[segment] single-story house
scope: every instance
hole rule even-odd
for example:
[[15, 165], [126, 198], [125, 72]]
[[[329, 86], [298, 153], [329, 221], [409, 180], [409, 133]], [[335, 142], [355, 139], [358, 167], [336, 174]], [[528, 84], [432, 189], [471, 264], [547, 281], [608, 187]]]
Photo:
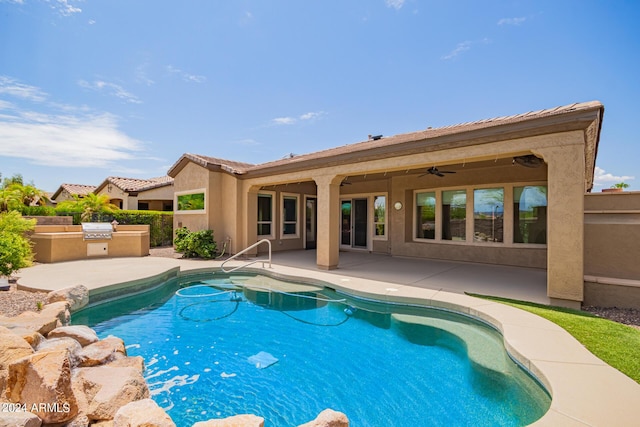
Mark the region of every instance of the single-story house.
[[79, 184], [70, 184], [64, 183], [59, 186], [59, 188], [51, 195], [50, 199], [52, 202], [57, 203], [67, 200], [73, 200], [75, 195], [81, 198], [92, 192], [96, 189], [96, 186]]
[[256, 165], [195, 154], [183, 154], [167, 173], [174, 178], [174, 228], [185, 226], [192, 230], [212, 229], [218, 241], [231, 240], [231, 252], [236, 253], [261, 239], [270, 239], [274, 251], [315, 248], [317, 266], [321, 269], [337, 269], [341, 250], [367, 251], [395, 256], [431, 258], [538, 268], [547, 270], [547, 292], [553, 304], [578, 307], [584, 299], [585, 279], [585, 194], [591, 191], [604, 110], [602, 103], [594, 101], [504, 117], [483, 120], [386, 137], [376, 136], [361, 142]]
[[116, 177], [110, 176], [97, 186], [93, 192], [97, 194], [106, 194], [110, 196], [111, 203], [124, 210], [145, 210], [168, 211], [173, 210], [173, 178], [168, 176], [146, 179]]

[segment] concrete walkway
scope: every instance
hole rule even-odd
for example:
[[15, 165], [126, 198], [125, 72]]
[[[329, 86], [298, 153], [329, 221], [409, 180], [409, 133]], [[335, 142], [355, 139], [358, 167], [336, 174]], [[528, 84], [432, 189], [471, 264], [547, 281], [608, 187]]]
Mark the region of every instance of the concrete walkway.
[[[546, 274], [545, 270], [435, 260], [400, 258], [383, 255], [353, 252], [341, 252], [339, 268], [328, 272], [329, 274], [367, 279], [425, 289], [439, 290], [457, 293], [475, 293], [548, 304], [549, 300], [546, 294]], [[220, 261], [189, 260], [155, 257], [138, 258], [113, 258], [86, 260], [49, 264], [40, 264], [18, 272], [20, 288], [48, 291], [82, 283], [91, 290], [109, 285], [151, 277], [173, 268], [185, 271], [194, 269], [219, 267]], [[274, 264], [316, 271], [315, 251], [287, 251], [273, 254], [272, 260]], [[239, 265], [243, 261], [232, 261], [229, 265]]]

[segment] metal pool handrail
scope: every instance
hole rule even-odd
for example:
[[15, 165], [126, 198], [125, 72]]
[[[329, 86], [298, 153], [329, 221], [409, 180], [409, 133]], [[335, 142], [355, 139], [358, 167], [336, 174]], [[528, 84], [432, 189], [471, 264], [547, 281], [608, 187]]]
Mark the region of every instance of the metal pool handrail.
[[264, 265], [267, 260], [261, 259], [257, 259], [236, 267], [229, 270], [225, 270], [224, 266], [227, 262], [232, 260], [250, 250], [266, 242], [268, 246], [268, 258], [269, 268], [272, 268], [271, 263], [271, 253], [272, 255], [271, 246], [271, 242], [267, 239], [262, 239], [227, 259], [220, 265], [221, 269], [224, 273], [228, 273], [233, 272], [241, 268], [246, 267], [255, 263], [262, 262], [264, 269]]

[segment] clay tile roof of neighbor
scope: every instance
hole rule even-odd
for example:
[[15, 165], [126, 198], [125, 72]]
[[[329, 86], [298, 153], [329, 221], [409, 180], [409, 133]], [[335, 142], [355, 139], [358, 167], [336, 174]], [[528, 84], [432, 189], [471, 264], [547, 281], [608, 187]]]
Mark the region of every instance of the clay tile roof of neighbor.
[[60, 185], [57, 191], [52, 194], [51, 198], [53, 199], [57, 197], [64, 189], [69, 193], [75, 195], [84, 196], [92, 192], [96, 189], [96, 186], [77, 184], [72, 184], [64, 183]]
[[105, 184], [110, 183], [125, 191], [138, 192], [173, 184], [173, 178], [166, 176], [160, 177], [147, 179], [143, 179], [119, 177], [108, 177], [100, 187], [103, 187]]

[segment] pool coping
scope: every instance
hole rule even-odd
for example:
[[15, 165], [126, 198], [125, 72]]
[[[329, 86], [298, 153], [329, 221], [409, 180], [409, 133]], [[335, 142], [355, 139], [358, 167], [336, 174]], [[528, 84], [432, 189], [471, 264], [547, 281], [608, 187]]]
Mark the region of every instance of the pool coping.
[[[422, 305], [458, 312], [477, 318], [492, 325], [502, 333], [505, 346], [511, 357], [532, 373], [547, 389], [552, 397], [550, 408], [544, 416], [531, 425], [538, 426], [617, 426], [634, 425], [640, 417], [640, 385], [592, 354], [566, 331], [554, 323], [528, 312], [496, 302], [435, 289], [427, 289], [319, 271], [273, 264], [272, 268], [247, 268], [242, 271], [311, 284], [327, 284], [336, 290], [357, 297], [395, 303]], [[134, 292], [142, 292], [160, 279], [219, 271], [219, 262], [207, 263], [206, 267], [195, 263], [167, 262], [164, 268], [159, 265], [154, 273], [147, 271], [146, 276], [130, 281], [111, 283], [106, 278], [102, 285], [93, 284], [90, 289], [90, 303]], [[23, 288], [38, 289], [33, 284]]]

